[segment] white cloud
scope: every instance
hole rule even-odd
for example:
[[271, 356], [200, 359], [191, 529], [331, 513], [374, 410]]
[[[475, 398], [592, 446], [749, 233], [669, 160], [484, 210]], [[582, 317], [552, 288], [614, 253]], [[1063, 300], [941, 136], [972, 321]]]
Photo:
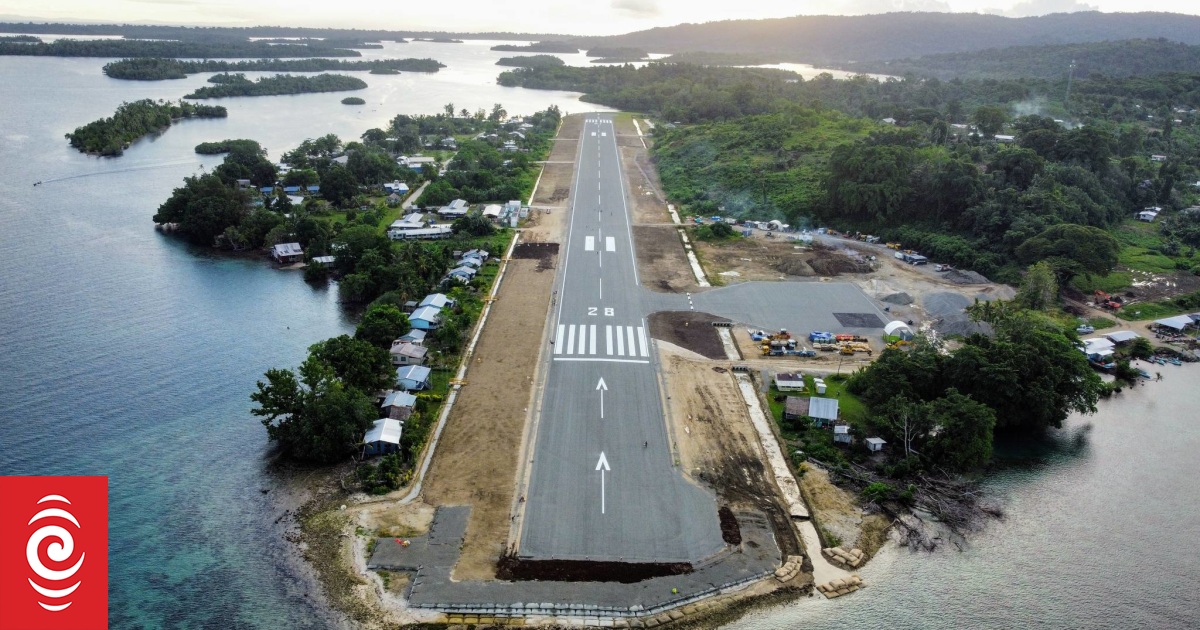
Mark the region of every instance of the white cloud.
[[661, 15], [662, 11], [657, 0], [612, 0], [611, 4], [612, 8], [636, 18], [645, 17], [652, 17]]
[[1068, 13], [1086, 11], [1098, 11], [1099, 7], [1074, 0], [1026, 0], [1016, 4], [1010, 9], [1001, 14], [1013, 17], [1022, 17], [1037, 16], [1055, 13]]
[[879, 14], [893, 12], [952, 12], [951, 6], [943, 0], [848, 0], [839, 4], [832, 5], [832, 10], [821, 11], [833, 14], [854, 15]]

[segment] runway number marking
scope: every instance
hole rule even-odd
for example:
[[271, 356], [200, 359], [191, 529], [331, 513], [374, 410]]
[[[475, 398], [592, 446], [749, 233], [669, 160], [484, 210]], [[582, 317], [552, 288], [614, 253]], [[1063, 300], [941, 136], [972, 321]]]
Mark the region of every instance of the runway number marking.
[[[604, 316], [608, 317], [612, 317], [616, 314], [614, 308], [610, 307], [604, 307]], [[599, 307], [588, 307], [588, 316], [597, 316], [599, 313]]]

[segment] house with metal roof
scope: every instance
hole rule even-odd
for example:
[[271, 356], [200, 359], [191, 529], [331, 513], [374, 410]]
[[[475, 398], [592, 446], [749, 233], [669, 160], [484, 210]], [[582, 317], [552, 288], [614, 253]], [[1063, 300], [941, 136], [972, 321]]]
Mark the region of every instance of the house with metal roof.
[[1153, 321], [1155, 325], [1177, 331], [1182, 331], [1187, 328], [1196, 324], [1190, 315], [1180, 315]]
[[774, 375], [774, 384], [779, 391], [786, 391], [801, 390], [805, 388], [805, 384], [802, 373], [796, 372], [792, 373], [786, 372], [781, 372]]
[[331, 265], [335, 263], [337, 257], [330, 255], [324, 256], [317, 256], [312, 258], [311, 261], [315, 263], [326, 265]]
[[810, 417], [817, 426], [825, 426], [833, 423], [838, 419], [838, 400], [821, 397], [800, 397], [790, 396], [786, 398], [783, 418], [790, 420], [796, 420], [806, 417]]
[[1132, 331], [1116, 331], [1114, 332], [1105, 334], [1104, 337], [1115, 344], [1120, 344], [1129, 342], [1140, 337], [1138, 334]]
[[440, 313], [440, 309], [430, 306], [418, 307], [409, 317], [409, 321], [411, 326], [416, 329], [427, 330], [435, 330], [440, 324], [441, 320]]
[[276, 261], [282, 264], [289, 264], [303, 261], [304, 253], [299, 243], [282, 243], [274, 245], [272, 249], [272, 255]]
[[413, 329], [396, 340], [392, 343], [401, 342], [411, 343], [415, 345], [423, 345], [427, 334], [425, 330], [417, 329]]
[[403, 424], [400, 420], [387, 418], [376, 420], [373, 425], [365, 434], [363, 438], [363, 456], [382, 455], [397, 451], [399, 447]]
[[381, 405], [381, 410], [385, 417], [402, 421], [407, 419], [413, 411], [417, 400], [415, 395], [405, 391], [390, 391], [385, 397]]
[[461, 217], [466, 215], [469, 211], [469, 205], [467, 201], [462, 199], [455, 199], [449, 204], [438, 209], [437, 213], [441, 216], [450, 217]]
[[881, 451], [886, 444], [886, 441], [881, 438], [875, 437], [870, 437], [865, 440], [868, 450], [875, 452]]
[[414, 365], [408, 365], [397, 368], [397, 386], [406, 391], [417, 391], [429, 389], [431, 385], [430, 377], [431, 373], [430, 367]]
[[455, 306], [455, 301], [444, 294], [440, 293], [428, 294], [417, 306], [420, 307], [431, 306], [435, 308], [441, 309]]
[[390, 349], [390, 354], [393, 365], [424, 365], [428, 351], [426, 347], [417, 345], [407, 342], [394, 342]]
[[836, 443], [847, 444], [851, 443], [850, 427], [847, 425], [835, 425], [833, 429], [834, 430], [833, 441]]

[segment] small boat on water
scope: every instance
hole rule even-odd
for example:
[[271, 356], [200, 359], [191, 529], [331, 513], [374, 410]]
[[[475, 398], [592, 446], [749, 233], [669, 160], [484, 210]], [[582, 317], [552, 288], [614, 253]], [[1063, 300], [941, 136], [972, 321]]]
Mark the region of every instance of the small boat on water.
[[1145, 379], [1151, 379], [1151, 376], [1147, 371], [1140, 369], [1137, 371], [1139, 372], [1139, 376]]
[[40, 181], [38, 181], [34, 183], [33, 186], [35, 186], [35, 187], [42, 184], [44, 182]]
[[1166, 360], [1173, 365], [1177, 366], [1181, 366], [1183, 362], [1179, 359], [1175, 357], [1171, 357]]

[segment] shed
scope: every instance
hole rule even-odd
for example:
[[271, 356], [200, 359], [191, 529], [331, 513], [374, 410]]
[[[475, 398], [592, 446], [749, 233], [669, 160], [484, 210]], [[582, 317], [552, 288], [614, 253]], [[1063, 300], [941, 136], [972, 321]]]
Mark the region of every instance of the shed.
[[456, 217], [465, 216], [469, 210], [469, 205], [464, 199], [455, 199], [450, 204], [442, 207], [437, 211], [439, 215]]
[[299, 243], [282, 243], [274, 245], [272, 249], [272, 255], [276, 261], [282, 264], [288, 264], [303, 261], [304, 253]]
[[801, 397], [787, 396], [783, 413], [783, 418], [789, 420], [795, 420], [807, 416], [809, 412], [809, 398], [805, 397]]
[[418, 305], [418, 307], [432, 306], [432, 307], [440, 309], [448, 307], [452, 307], [455, 305], [455, 301], [444, 294], [440, 293], [428, 294]]
[[910, 341], [914, 338], [914, 333], [910, 327], [903, 321], [895, 320], [884, 326], [885, 335], [898, 337], [903, 340]]
[[391, 358], [393, 365], [423, 365], [426, 359], [428, 348], [407, 342], [398, 341], [393, 343], [390, 349]]
[[1172, 317], [1157, 320], [1153, 323], [1159, 326], [1172, 329], [1177, 331], [1181, 331], [1196, 323], [1189, 315], [1180, 315]]
[[416, 396], [405, 391], [390, 391], [385, 397], [381, 405], [381, 409], [387, 418], [399, 420], [405, 420], [410, 416], [414, 409], [416, 402]]
[[395, 419], [386, 418], [375, 421], [371, 429], [366, 432], [363, 439], [364, 448], [363, 453], [364, 457], [370, 455], [381, 455], [397, 451], [399, 447], [402, 430], [402, 421]]
[[1116, 331], [1105, 335], [1104, 335], [1109, 341], [1115, 344], [1122, 344], [1131, 341], [1140, 337], [1137, 333], [1130, 331]]
[[881, 451], [886, 443], [886, 441], [881, 438], [875, 437], [870, 437], [865, 440], [868, 450], [875, 452]]
[[324, 256], [318, 256], [311, 258], [312, 262], [325, 265], [331, 265], [335, 263], [337, 257], [329, 255]]
[[425, 330], [413, 329], [395, 341], [405, 342], [420, 346], [423, 345], [427, 334]]
[[483, 216], [489, 219], [497, 219], [501, 216], [502, 207], [497, 204], [490, 204], [485, 206], [482, 212]]
[[816, 420], [832, 422], [837, 420], [839, 413], [839, 404], [837, 399], [833, 399], [821, 397], [810, 397], [809, 416]]
[[425, 366], [412, 365], [408, 365], [397, 368], [397, 383], [398, 387], [406, 391], [416, 391], [425, 390], [430, 388], [430, 379], [431, 369]]
[[847, 425], [836, 425], [834, 428], [834, 434], [833, 439], [835, 443], [850, 444], [851, 442], [850, 427]]
[[804, 389], [805, 385], [802, 374], [798, 372], [794, 373], [781, 372], [776, 374], [774, 378], [775, 387], [780, 391], [800, 390]]
[[1146, 209], [1137, 213], [1138, 220], [1145, 222], [1154, 222], [1159, 213], [1157, 209]]
[[424, 330], [432, 330], [437, 328], [440, 324], [440, 309], [430, 306], [418, 307], [409, 317], [410, 325], [414, 328]]

